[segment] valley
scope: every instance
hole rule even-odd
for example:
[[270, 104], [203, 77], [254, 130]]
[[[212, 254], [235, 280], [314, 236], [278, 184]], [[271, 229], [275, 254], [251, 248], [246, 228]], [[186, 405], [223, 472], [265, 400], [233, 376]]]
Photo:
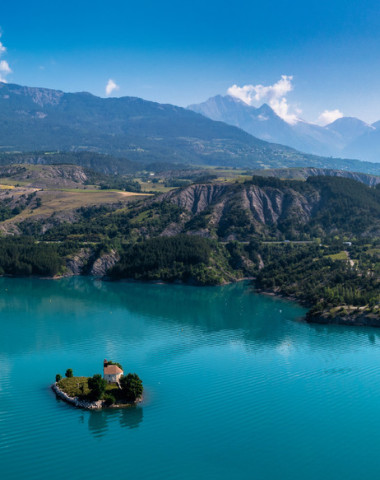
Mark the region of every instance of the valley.
[[[0, 84], [0, 142], [3, 146], [0, 155], [0, 273], [7, 275], [36, 275], [50, 277], [93, 275], [103, 278], [187, 283], [197, 285], [218, 285], [250, 278], [253, 287], [263, 292], [289, 297], [309, 307], [308, 321], [380, 325], [379, 309], [380, 163], [305, 154], [286, 146], [261, 140], [229, 123], [245, 128], [256, 117], [256, 125], [266, 129], [270, 118], [285, 137], [265, 137], [264, 130], [259, 134], [267, 140], [289, 143], [295, 133], [266, 106], [257, 111], [230, 98], [219, 97], [201, 108], [185, 109], [129, 97], [103, 99], [86, 93], [68, 94], [60, 91]], [[328, 127], [330, 138], [350, 136], [348, 129], [362, 128], [356, 123], [341, 120]]]
[[[129, 176], [99, 174], [78, 165], [13, 165], [1, 167], [0, 201], [2, 216], [0, 224], [0, 272], [7, 275], [38, 275], [49, 276], [94, 275], [107, 278], [190, 283], [198, 285], [214, 285], [234, 282], [246, 278], [255, 278], [254, 285], [262, 291], [290, 297], [310, 307], [309, 321], [380, 324], [378, 305], [380, 270], [379, 243], [380, 221], [380, 191], [378, 177], [344, 172], [299, 169], [272, 171], [272, 176], [258, 175], [250, 176], [247, 171], [223, 169], [177, 169], [152, 172], [142, 171]], [[135, 192], [111, 188], [115, 185], [135, 185]], [[275, 174], [297, 178], [301, 180], [276, 178]]]

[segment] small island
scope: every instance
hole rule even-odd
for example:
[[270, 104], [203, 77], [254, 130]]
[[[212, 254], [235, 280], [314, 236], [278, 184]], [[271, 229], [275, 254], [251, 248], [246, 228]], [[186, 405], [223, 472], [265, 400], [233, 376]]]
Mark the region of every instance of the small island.
[[103, 376], [100, 374], [96, 374], [91, 377], [78, 376], [74, 376], [72, 368], [67, 369], [64, 378], [59, 374], [56, 375], [56, 382], [51, 386], [57, 397], [76, 407], [93, 410], [107, 408], [118, 408], [129, 407], [137, 404], [142, 401], [143, 387], [142, 381], [136, 373], [128, 373], [126, 376], [120, 363], [114, 362], [105, 359], [103, 363]]

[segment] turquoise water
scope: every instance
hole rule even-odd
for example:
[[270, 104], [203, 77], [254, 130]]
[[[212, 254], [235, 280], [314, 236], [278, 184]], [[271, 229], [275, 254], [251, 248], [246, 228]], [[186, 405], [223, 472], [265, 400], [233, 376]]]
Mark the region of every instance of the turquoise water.
[[[305, 310], [290, 303], [250, 293], [245, 284], [211, 288], [100, 282], [83, 278], [56, 280], [0, 279], [0, 479], [103, 479], [107, 478], [170, 479], [338, 479], [379, 478], [380, 472], [380, 329], [311, 326], [299, 321]], [[101, 372], [103, 357], [121, 362], [127, 371], [135, 371], [143, 378], [146, 390], [145, 402], [138, 408], [97, 412], [77, 410], [56, 399], [48, 387], [57, 373], [71, 367], [78, 376]]]

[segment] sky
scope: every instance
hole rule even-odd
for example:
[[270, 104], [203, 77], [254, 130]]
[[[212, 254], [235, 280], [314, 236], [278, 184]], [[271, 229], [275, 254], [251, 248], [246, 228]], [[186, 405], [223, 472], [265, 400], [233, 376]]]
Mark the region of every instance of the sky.
[[101, 2], [97, 0], [33, 1], [20, 0], [16, 2], [3, 2], [0, 18], [0, 80], [23, 85], [53, 88], [71, 92], [87, 91], [100, 96], [136, 96], [155, 101], [183, 106], [203, 101], [212, 96], [230, 92], [255, 107], [266, 101], [285, 119], [291, 123], [300, 119], [323, 124], [341, 116], [355, 116], [369, 123], [380, 120], [380, 1], [367, 0], [309, 0], [223, 1], [196, 0], [188, 1], [150, 0]]

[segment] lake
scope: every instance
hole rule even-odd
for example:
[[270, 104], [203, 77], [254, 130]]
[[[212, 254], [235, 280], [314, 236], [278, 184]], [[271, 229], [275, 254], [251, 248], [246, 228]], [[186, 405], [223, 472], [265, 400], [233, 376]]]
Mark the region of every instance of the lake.
[[[301, 480], [378, 478], [380, 474], [380, 329], [310, 325], [300, 321], [306, 310], [289, 302], [252, 293], [248, 284], [242, 283], [220, 287], [203, 287], [104, 282], [86, 278], [52, 280], [0, 278], [0, 478], [5, 479], [103, 479], [107, 478], [170, 479], [218, 479]], [[120, 362], [126, 372], [137, 372], [144, 381], [145, 397], [143, 404], [136, 408], [92, 412], [76, 409], [57, 399], [49, 388], [56, 375], [72, 367], [75, 376], [101, 373], [103, 358]]]

